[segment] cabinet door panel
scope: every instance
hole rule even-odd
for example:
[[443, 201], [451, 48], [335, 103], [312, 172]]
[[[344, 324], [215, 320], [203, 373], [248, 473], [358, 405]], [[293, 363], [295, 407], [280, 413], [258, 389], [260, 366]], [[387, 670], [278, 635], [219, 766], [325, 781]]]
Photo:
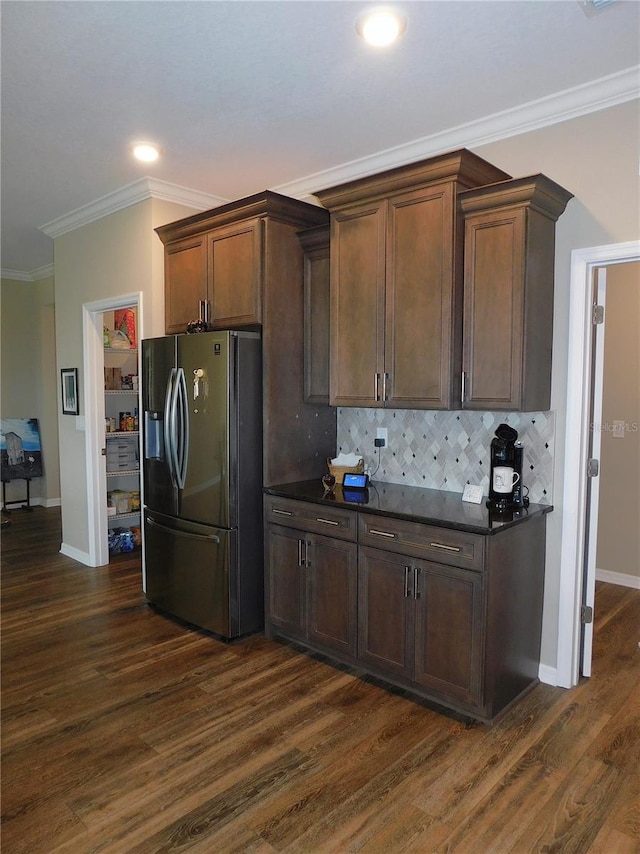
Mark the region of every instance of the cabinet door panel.
[[358, 574], [359, 635], [358, 646], [358, 658], [380, 670], [402, 677], [411, 678], [413, 671], [414, 608], [412, 599], [406, 596], [407, 558], [364, 546], [360, 548]]
[[330, 332], [330, 271], [329, 248], [329, 228], [323, 229], [326, 234], [326, 243], [321, 249], [309, 250], [305, 248], [304, 267], [304, 396], [305, 402], [329, 404], [329, 372], [330, 356], [329, 352]]
[[452, 183], [402, 195], [390, 200], [387, 249], [385, 358], [386, 370], [390, 376], [388, 406], [397, 407], [442, 409], [450, 406], [454, 351], [454, 343], [459, 343], [459, 329], [454, 339], [454, 193]]
[[[332, 405], [355, 406], [370, 406], [381, 405], [381, 401], [376, 399], [376, 374], [383, 373], [384, 345], [384, 237], [385, 228], [384, 201], [334, 214], [331, 226], [331, 344], [330, 395]], [[378, 391], [382, 395], [381, 382]]]
[[419, 596], [416, 601], [416, 659], [415, 682], [436, 691], [447, 697], [478, 705], [481, 698], [481, 669], [482, 577], [475, 573], [429, 563], [416, 564], [419, 570], [418, 581]]
[[357, 545], [320, 536], [310, 536], [307, 540], [307, 569], [309, 580], [309, 587], [307, 636], [309, 641], [327, 646], [351, 657], [355, 657], [357, 642], [356, 624], [357, 616]]
[[206, 258], [206, 238], [202, 235], [168, 244], [165, 249], [165, 334], [176, 334], [185, 333], [188, 322], [199, 319], [199, 302], [207, 299]]
[[286, 633], [302, 637], [304, 633], [305, 607], [305, 568], [299, 565], [301, 533], [277, 526], [269, 526], [267, 535], [268, 551], [268, 620], [272, 625], [282, 628]]
[[465, 262], [465, 287], [464, 368], [466, 372], [466, 389], [464, 407], [472, 409], [519, 409], [522, 390], [524, 213], [520, 211], [513, 214], [505, 214], [497, 221], [495, 215], [482, 215], [468, 220], [466, 227]]
[[261, 323], [261, 220], [251, 220], [229, 227], [217, 229], [209, 235], [209, 280], [212, 303], [211, 321], [215, 327]]

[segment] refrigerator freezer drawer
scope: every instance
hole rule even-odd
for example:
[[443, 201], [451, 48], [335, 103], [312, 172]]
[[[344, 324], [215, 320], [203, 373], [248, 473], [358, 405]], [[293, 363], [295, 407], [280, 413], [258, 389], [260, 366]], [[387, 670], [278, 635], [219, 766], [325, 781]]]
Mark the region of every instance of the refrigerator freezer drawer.
[[235, 637], [239, 634], [237, 596], [237, 532], [188, 522], [146, 510], [144, 515], [146, 598], [160, 609], [189, 623], [227, 638]]

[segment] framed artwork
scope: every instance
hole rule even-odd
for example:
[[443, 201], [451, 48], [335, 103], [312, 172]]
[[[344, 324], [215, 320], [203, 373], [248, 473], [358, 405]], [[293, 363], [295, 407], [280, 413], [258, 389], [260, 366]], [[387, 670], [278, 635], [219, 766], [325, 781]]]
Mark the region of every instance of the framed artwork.
[[75, 415], [79, 415], [78, 382], [78, 372], [77, 368], [66, 368], [61, 370], [62, 414]]
[[3, 481], [41, 477], [43, 472], [41, 445], [38, 420], [34, 418], [28, 419], [1, 419], [0, 424], [0, 474]]

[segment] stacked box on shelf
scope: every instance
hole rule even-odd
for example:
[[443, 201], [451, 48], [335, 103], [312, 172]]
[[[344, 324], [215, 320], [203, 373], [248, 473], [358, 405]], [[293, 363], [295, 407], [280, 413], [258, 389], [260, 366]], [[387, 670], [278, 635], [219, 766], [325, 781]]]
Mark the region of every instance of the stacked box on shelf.
[[136, 437], [129, 438], [120, 438], [109, 441], [107, 445], [107, 471], [112, 472], [122, 470], [135, 470], [139, 468], [138, 450]]

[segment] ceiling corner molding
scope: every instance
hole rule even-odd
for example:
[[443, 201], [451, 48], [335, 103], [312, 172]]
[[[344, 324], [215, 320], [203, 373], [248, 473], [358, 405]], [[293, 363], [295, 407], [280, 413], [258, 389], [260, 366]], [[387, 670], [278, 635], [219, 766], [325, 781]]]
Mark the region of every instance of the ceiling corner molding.
[[41, 226], [40, 230], [49, 237], [55, 238], [123, 209], [149, 199], [157, 199], [183, 205], [201, 211], [224, 203], [228, 200], [150, 177], [145, 177], [123, 187]]
[[55, 273], [54, 269], [54, 265], [55, 264], [51, 263], [35, 269], [30, 272], [31, 280], [35, 282], [46, 278], [53, 277]]
[[316, 191], [420, 160], [462, 147], [474, 148], [566, 121], [640, 98], [640, 66], [634, 66], [622, 71], [480, 119], [370, 155], [274, 188], [278, 192], [302, 199], [309, 199]]
[[33, 280], [31, 273], [2, 268], [0, 271], [0, 279], [21, 282], [32, 282]]
[[33, 270], [29, 272], [4, 269], [0, 269], [0, 278], [8, 280], [32, 283], [40, 280], [54, 276], [54, 264], [49, 264]]

